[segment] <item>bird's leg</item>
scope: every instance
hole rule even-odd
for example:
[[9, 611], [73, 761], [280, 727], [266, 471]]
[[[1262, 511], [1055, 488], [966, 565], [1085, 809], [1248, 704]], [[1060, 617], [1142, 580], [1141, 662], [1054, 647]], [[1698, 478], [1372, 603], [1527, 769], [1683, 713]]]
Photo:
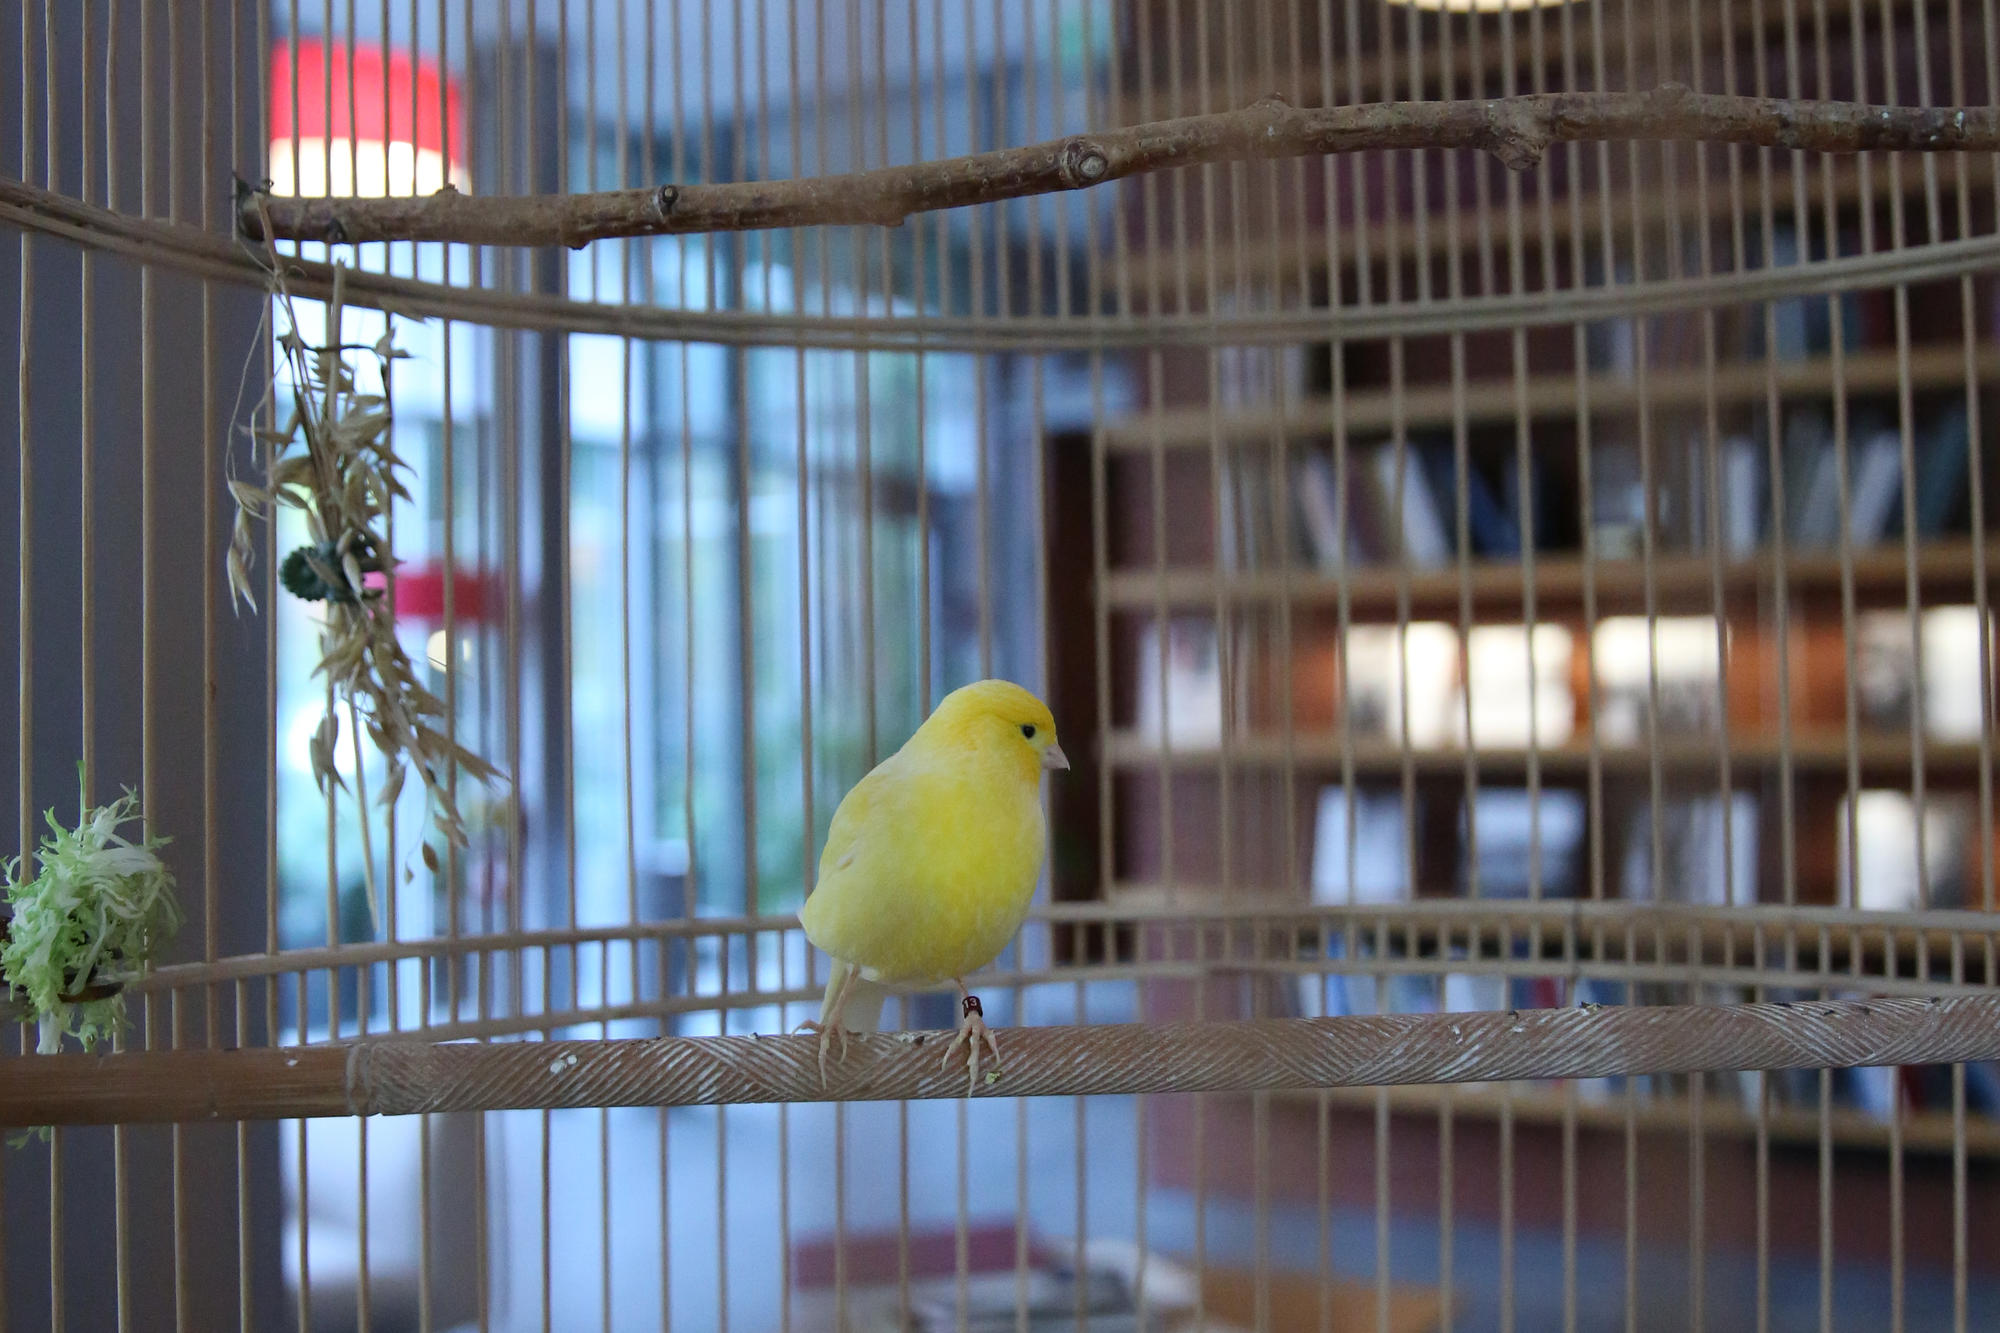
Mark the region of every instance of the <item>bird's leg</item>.
[[948, 1046], [941, 1064], [944, 1069], [950, 1067], [961, 1045], [965, 1045], [969, 1080], [969, 1091], [976, 1091], [978, 1085], [982, 1042], [991, 1053], [997, 1070], [999, 1055], [996, 1037], [983, 1020], [983, 1009], [977, 996], [971, 995], [960, 980], [955, 978], [954, 982], [960, 1001], [961, 1017], [957, 1030]]
[[835, 990], [831, 1004], [827, 1008], [823, 1021], [809, 1019], [801, 1023], [794, 1031], [808, 1031], [818, 1034], [818, 1063], [823, 1089], [827, 1078], [827, 1056], [831, 1046], [837, 1059], [844, 1059], [849, 1035], [842, 1021], [849, 992], [859, 972], [859, 967], [850, 967]]

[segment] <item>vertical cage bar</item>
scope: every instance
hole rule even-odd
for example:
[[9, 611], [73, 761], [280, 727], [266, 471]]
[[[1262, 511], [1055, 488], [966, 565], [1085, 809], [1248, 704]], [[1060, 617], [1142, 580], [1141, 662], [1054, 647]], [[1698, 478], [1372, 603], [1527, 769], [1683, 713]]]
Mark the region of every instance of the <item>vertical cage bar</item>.
[[[18, 511], [17, 556], [17, 745], [18, 845], [25, 863], [34, 845], [33, 732], [33, 602], [34, 560], [32, 431], [30, 425], [34, 363], [31, 348], [34, 302], [33, 239], [24, 228], [19, 243], [17, 382]], [[63, 1327], [61, 1267], [61, 1179], [58, 1129], [51, 1130], [49, 1152], [49, 1218], [51, 1323], [58, 1330]], [[30, 176], [35, 150], [33, 131], [34, 92], [29, 6], [22, 4], [20, 21], [21, 77], [21, 171], [24, 180]], [[0, 1327], [6, 1323], [7, 1306], [5, 1274], [0, 1272]], [[0, 1176], [0, 1240], [5, 1240], [4, 1176]], [[27, 1027], [21, 1027], [21, 1045], [25, 1053]]]

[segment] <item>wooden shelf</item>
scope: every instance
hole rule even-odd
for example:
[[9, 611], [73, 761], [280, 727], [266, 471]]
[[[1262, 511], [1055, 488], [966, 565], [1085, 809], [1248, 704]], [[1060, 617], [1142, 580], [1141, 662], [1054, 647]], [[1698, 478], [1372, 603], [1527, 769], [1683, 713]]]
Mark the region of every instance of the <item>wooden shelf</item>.
[[[1329, 438], [1335, 414], [1333, 399], [1315, 397], [1284, 408], [1213, 412], [1203, 407], [1134, 415], [1102, 430], [1103, 445], [1111, 453], [1146, 453], [1157, 447], [1174, 450]], [[1833, 360], [1821, 357], [1775, 363], [1724, 361], [1711, 377], [1700, 367], [1652, 370], [1647, 379], [1645, 399], [1650, 408], [1762, 403], [1773, 378], [1782, 396], [1831, 396], [1836, 382]], [[1468, 381], [1459, 396], [1468, 424], [1507, 423], [1524, 413], [1528, 419], [1575, 419], [1579, 411], [1579, 377], [1573, 373], [1534, 375], [1519, 389], [1512, 379], [1484, 378]], [[1340, 412], [1350, 437], [1391, 429], [1399, 420], [1409, 430], [1451, 426], [1461, 410], [1450, 385], [1428, 380], [1406, 385], [1399, 397], [1386, 389], [1353, 390], [1342, 396]], [[1917, 389], [1964, 389], [1968, 357], [1962, 345], [1914, 346], [1909, 357], [1910, 382]], [[1839, 381], [1848, 394], [1893, 392], [1902, 384], [1902, 369], [1894, 349], [1850, 354], [1843, 359]], [[1639, 383], [1632, 376], [1598, 373], [1584, 378], [1592, 416], [1632, 412], [1640, 406]], [[2000, 348], [1977, 349], [1972, 359], [1975, 384], [2000, 377]]]
[[[1498, 1118], [1503, 1104], [1510, 1102], [1516, 1122], [1560, 1126], [1565, 1119], [1567, 1098], [1561, 1092], [1543, 1088], [1518, 1091], [1509, 1099], [1493, 1088], [1416, 1085], [1385, 1088], [1391, 1109], [1405, 1113], [1435, 1113], [1449, 1100], [1455, 1114], [1484, 1119]], [[1853, 1150], [1886, 1150], [1892, 1138], [1888, 1122], [1853, 1108], [1835, 1108], [1829, 1117], [1829, 1140], [1835, 1147]], [[1946, 1155], [1954, 1148], [1954, 1124], [1950, 1111], [1906, 1112], [1901, 1123], [1902, 1146], [1909, 1152]], [[1765, 1116], [1770, 1142], [1803, 1147], [1817, 1147], [1822, 1132], [1817, 1110], [1775, 1106]], [[1692, 1105], [1686, 1101], [1640, 1099], [1632, 1115], [1641, 1134], [1688, 1133], [1693, 1122]], [[1710, 1135], [1749, 1139], [1755, 1136], [1758, 1116], [1738, 1104], [1711, 1098], [1702, 1108], [1702, 1127]], [[1584, 1130], [1622, 1132], [1627, 1122], [1626, 1104], [1622, 1100], [1575, 1102], [1575, 1122]], [[2000, 1121], [1968, 1109], [1965, 1119], [1966, 1154], [1979, 1159], [2000, 1158]], [[1379, 1091], [1365, 1088], [1340, 1088], [1324, 1093], [1337, 1106], [1374, 1107]], [[1292, 1104], [1317, 1105], [1321, 1092], [1272, 1092], [1272, 1098]]]
[[[1744, 781], [1775, 775], [1788, 766], [1794, 774], [1838, 779], [1846, 776], [1849, 756], [1844, 737], [1799, 731], [1785, 750], [1768, 733], [1746, 738], [1740, 730], [1732, 736], [1728, 754], [1733, 780]], [[1344, 749], [1338, 734], [1299, 733], [1289, 741], [1268, 732], [1239, 735], [1231, 740], [1225, 762], [1235, 769], [1281, 768], [1289, 761], [1316, 772], [1339, 771]], [[1512, 780], [1526, 773], [1532, 755], [1544, 782], [1560, 784], [1586, 780], [1593, 757], [1586, 743], [1573, 742], [1536, 751], [1515, 747], [1481, 748], [1474, 753], [1481, 781]], [[1373, 779], [1402, 773], [1406, 763], [1417, 776], [1456, 778], [1464, 773], [1467, 752], [1459, 748], [1409, 748], [1378, 738], [1354, 739], [1347, 744], [1356, 773]], [[1113, 731], [1105, 737], [1104, 760], [1114, 768], [1129, 771], [1213, 771], [1225, 763], [1224, 751], [1215, 744], [1176, 744], [1169, 753], [1152, 740], [1131, 731]], [[1906, 736], [1869, 733], [1860, 738], [1855, 753], [1863, 782], [1908, 781], [1913, 767], [1913, 749]], [[1664, 777], [1715, 780], [1719, 771], [1717, 738], [1672, 738], [1661, 741], [1657, 756]], [[1931, 742], [1924, 747], [1926, 777], [1934, 781], [1977, 775], [1980, 748], [1977, 744]], [[1605, 776], [1644, 778], [1649, 774], [1655, 755], [1640, 745], [1604, 745], [1595, 754]]]
[[[1652, 231], [1674, 221], [1684, 225], [1730, 220], [1736, 211], [1727, 175], [1710, 175], [1705, 208], [1693, 182], [1682, 182], [1672, 191], [1648, 185], [1636, 193], [1628, 189], [1551, 199], [1549, 241], [1559, 246], [1575, 238], [1587, 245], [1601, 244], [1607, 206], [1615, 239], [1623, 243], [1635, 227]], [[1455, 239], [1446, 214], [1409, 215], [1340, 230], [1338, 262], [1345, 268], [1365, 254], [1373, 262], [1397, 259], [1473, 253], [1485, 244], [1498, 254], [1508, 253], [1510, 238], [1502, 229], [1482, 233], [1468, 200], [1462, 202]], [[1214, 245], [1216, 281], [1227, 290], [1240, 280], [1292, 285], [1302, 273], [1324, 274], [1330, 266], [1328, 234], [1316, 229], [1304, 234], [1266, 235], [1238, 244], [1232, 236], [1217, 236]], [[1207, 246], [1192, 243], [1189, 251], [1142, 252], [1128, 256], [1122, 276], [1114, 260], [1099, 265], [1100, 296], [1129, 291], [1135, 301], [1157, 296], [1177, 307], [1183, 272], [1190, 297], [1199, 299], [1208, 284]], [[1880, 160], [1866, 173], [1867, 197], [1876, 202], [1924, 197], [1925, 172], [1911, 167], [1893, 176]], [[1864, 174], [1855, 158], [1834, 161], [1831, 184], [1835, 206], [1847, 209], [1863, 199]], [[1539, 197], [1533, 181], [1523, 181], [1521, 241], [1525, 254], [1539, 253], [1543, 243]], [[1995, 177], [1991, 155], [1963, 155], [1965, 189], [1990, 188]], [[1776, 216], [1790, 217], [1795, 197], [1789, 169], [1773, 172], [1771, 199]], [[1810, 162], [1804, 178], [1809, 208], [1817, 217], [1826, 200], [1826, 174]], [[1760, 175], [1748, 172], [1741, 198], [1752, 214], [1749, 228], [1754, 234], [1764, 198]], [[1507, 214], [1505, 197], [1496, 199], [1488, 214], [1492, 228], [1505, 229]], [[1947, 162], [1940, 172], [1941, 189], [1958, 188], [1957, 171]]]
[[[1403, 587], [1407, 587], [1410, 618], [1457, 620], [1462, 588], [1457, 567], [1410, 571], [1367, 565], [1338, 576], [1307, 568], [1217, 573], [1202, 569], [1116, 570], [1102, 584], [1102, 599], [1112, 610], [1153, 611], [1163, 603], [1171, 610], [1288, 603], [1294, 607], [1336, 608], [1344, 581], [1352, 619], [1373, 624], [1395, 617]], [[1644, 564], [1632, 559], [1585, 561], [1573, 556], [1538, 555], [1533, 579], [1538, 622], [1581, 618], [1587, 573], [1591, 577], [1598, 616], [1643, 612], [1648, 583]], [[1977, 547], [1965, 540], [1919, 543], [1913, 561], [1922, 605], [1972, 600]], [[1651, 587], [1659, 611], [1713, 613], [1714, 567], [1707, 556], [1675, 555], [1654, 560]], [[1525, 614], [1524, 568], [1519, 562], [1482, 559], [1470, 563], [1464, 577], [1476, 621], [1517, 620]], [[1855, 552], [1851, 562], [1858, 606], [1904, 608], [1910, 563], [1901, 547], [1874, 547]], [[1842, 583], [1841, 559], [1834, 553], [1788, 554], [1782, 565], [1789, 596], [1838, 596]], [[1775, 589], [1779, 562], [1769, 553], [1725, 562], [1720, 577], [1725, 598], [1736, 601]], [[1987, 564], [2000, 557], [2000, 543], [1987, 544]]]
[[[1754, 972], [1782, 971], [1792, 986], [1868, 990], [1890, 976], [1907, 985], [1921, 975], [1942, 986], [1980, 988], [2000, 981], [1989, 975], [1988, 959], [2000, 956], [2000, 913], [1943, 909], [1967, 919], [1952, 927], [1895, 920], [1900, 914], [1759, 902], [1726, 907], [1551, 895], [1540, 898], [1472, 898], [1456, 893], [1390, 902], [1320, 903], [1271, 886], [1201, 882], [1160, 883], [1121, 881], [1105, 885], [1103, 901], [1140, 919], [1166, 911], [1189, 925], [1266, 926], [1294, 931], [1301, 942], [1352, 930], [1360, 940], [1386, 939], [1399, 962], [1435, 963], [1435, 974], [1479, 969], [1462, 954], [1447, 958], [1439, 950], [1470, 950], [1484, 960], [1539, 961], [1562, 973], [1632, 965], [1681, 968], [1695, 962], [1708, 973], [1703, 983], [1749, 986], [1781, 984], [1747, 977]], [[1227, 970], [1231, 960], [1219, 957], [1212, 965]]]
[[[1438, 1288], [1424, 1283], [1395, 1282], [1384, 1299], [1374, 1283], [1355, 1279], [1332, 1279], [1323, 1288], [1316, 1275], [1282, 1270], [1263, 1271], [1206, 1266], [1199, 1267], [1203, 1315], [1169, 1316], [1162, 1326], [1164, 1333], [1200, 1333], [1205, 1329], [1222, 1330], [1261, 1327], [1288, 1329], [1328, 1328], [1340, 1330], [1378, 1329], [1380, 1333], [1438, 1333], [1448, 1301]], [[1198, 1256], [1182, 1256], [1181, 1263], [1198, 1266]]]

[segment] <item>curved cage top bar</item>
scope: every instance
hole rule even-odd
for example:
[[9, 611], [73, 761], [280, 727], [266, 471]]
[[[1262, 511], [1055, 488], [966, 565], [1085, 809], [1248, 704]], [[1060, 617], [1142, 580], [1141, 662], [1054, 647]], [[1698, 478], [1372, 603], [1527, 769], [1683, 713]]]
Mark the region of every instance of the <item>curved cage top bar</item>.
[[[1015, 312], [1003, 318], [905, 312], [876, 317], [617, 304], [487, 286], [460, 286], [358, 269], [345, 276], [347, 301], [409, 318], [463, 318], [497, 328], [565, 331], [650, 339], [682, 339], [731, 346], [803, 347], [828, 350], [923, 350], [943, 352], [1138, 350], [1150, 347], [1269, 347], [1333, 333], [1355, 340], [1549, 326], [1704, 309], [1723, 301], [1785, 300], [1899, 283], [1933, 281], [1989, 269], [2000, 247], [1993, 235], [1975, 235], [1926, 245], [1697, 276], [1417, 300], [1371, 301], [1333, 310], [1276, 308], [1258, 312], [1166, 311], [1054, 316]], [[23, 229], [43, 232], [202, 277], [264, 286], [269, 272], [253, 250], [204, 230], [120, 215], [21, 182], [0, 180], [0, 217]], [[320, 299], [331, 293], [334, 265], [325, 259], [287, 258], [287, 280], [299, 295]], [[1158, 276], [1105, 272], [1097, 276], [1106, 288], [1126, 287], [1120, 305], [1129, 307]]]

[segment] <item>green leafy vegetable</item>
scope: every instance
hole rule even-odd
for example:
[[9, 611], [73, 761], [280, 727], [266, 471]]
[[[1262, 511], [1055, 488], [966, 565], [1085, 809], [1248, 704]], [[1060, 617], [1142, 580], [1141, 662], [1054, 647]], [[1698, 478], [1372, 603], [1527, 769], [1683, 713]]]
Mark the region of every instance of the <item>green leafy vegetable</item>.
[[124, 1024], [123, 994], [102, 995], [100, 982], [138, 972], [179, 928], [183, 917], [174, 896], [174, 879], [155, 852], [169, 840], [141, 835], [137, 843], [119, 832], [120, 826], [137, 819], [137, 797], [129, 788], [121, 799], [87, 812], [77, 828], [65, 828], [51, 808], [45, 816], [52, 833], [38, 849], [39, 874], [23, 879], [21, 857], [5, 863], [6, 897], [12, 913], [0, 959], [0, 982], [23, 995], [40, 1022], [39, 1052], [54, 1054], [67, 1034], [89, 1049]]

